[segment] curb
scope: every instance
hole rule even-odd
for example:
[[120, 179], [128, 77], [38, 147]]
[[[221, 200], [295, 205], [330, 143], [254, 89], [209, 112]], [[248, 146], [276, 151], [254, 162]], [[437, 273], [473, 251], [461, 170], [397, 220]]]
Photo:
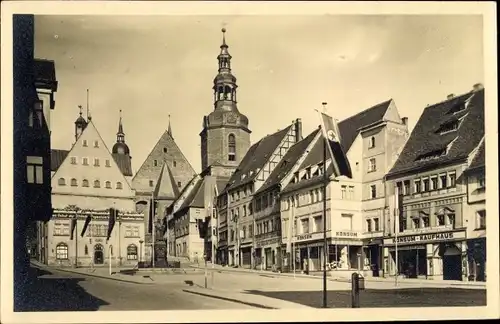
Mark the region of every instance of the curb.
[[236, 303], [243, 304], [248, 306], [260, 308], [265, 309], [278, 309], [273, 307], [272, 307], [250, 302], [247, 302], [239, 300], [232, 298], [225, 297], [208, 294], [184, 289], [182, 291], [184, 292], [202, 296], [217, 299], [223, 300]]
[[[271, 276], [277, 277], [288, 278], [293, 278], [293, 275], [278, 273], [259, 272], [249, 271], [234, 270], [230, 268], [228, 269], [218, 269], [216, 268], [212, 270], [220, 273], [225, 272], [247, 274], [252, 274], [256, 275], [267, 274]], [[455, 283], [437, 282], [433, 280], [429, 280], [427, 283], [441, 286], [446, 287], [456, 287], [465, 288], [469, 287], [486, 289], [486, 285], [478, 284]], [[349, 283], [352, 282], [347, 278], [340, 278], [328, 277], [327, 280], [329, 281]], [[323, 276], [305, 275], [300, 274], [295, 276], [299, 278], [310, 279], [323, 279]], [[368, 278], [364, 278], [366, 282], [382, 283], [386, 283], [391, 282], [388, 280], [373, 280]], [[397, 282], [407, 285], [413, 285], [424, 284], [423, 282], [399, 281]], [[197, 269], [202, 269], [194, 266], [190, 267]]]
[[77, 274], [85, 276], [98, 278], [112, 280], [117, 281], [124, 282], [141, 285], [143, 284], [146, 285], [152, 284], [153, 283], [139, 282], [135, 281], [131, 281], [123, 279], [116, 278], [104, 276], [93, 274], [79, 272], [67, 270], [66, 269], [54, 268], [47, 268], [49, 269], [53, 269], [56, 271], [64, 272], [68, 273]]

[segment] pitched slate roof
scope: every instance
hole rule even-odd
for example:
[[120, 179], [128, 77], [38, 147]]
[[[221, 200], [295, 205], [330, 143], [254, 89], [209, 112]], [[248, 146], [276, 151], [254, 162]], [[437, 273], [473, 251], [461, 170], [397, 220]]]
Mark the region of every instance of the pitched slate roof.
[[[128, 156], [117, 154], [112, 154], [113, 158], [117, 164], [120, 170], [124, 176], [132, 176], [131, 160], [130, 156]], [[51, 149], [51, 171], [57, 171], [69, 153], [69, 150]]]
[[[470, 92], [425, 108], [394, 166], [388, 174], [389, 177], [404, 172], [415, 171], [445, 163], [457, 162], [467, 158], [472, 151], [477, 147], [484, 135], [484, 89], [474, 92]], [[463, 118], [458, 130], [449, 132], [441, 135], [441, 130], [451, 122], [460, 118]], [[449, 149], [447, 153], [437, 156], [440, 151], [445, 152], [448, 145]], [[421, 158], [434, 156], [434, 158], [421, 159]], [[465, 104], [470, 97], [469, 105]]]
[[[280, 192], [283, 194], [309, 187], [315, 185], [323, 183], [324, 179], [324, 175], [320, 174], [319, 175], [313, 176], [309, 179], [305, 180], [301, 180], [295, 183], [290, 183]], [[333, 173], [333, 167], [331, 163], [329, 163], [327, 168], [326, 173], [329, 178]], [[321, 142], [323, 141], [319, 141], [317, 142]], [[320, 162], [322, 162], [322, 158]]]
[[166, 212], [167, 214], [171, 214], [173, 210], [175, 205], [183, 196], [190, 187], [191, 189], [191, 186], [194, 181], [199, 181], [196, 179], [200, 178], [196, 174], [195, 176], [188, 181], [188, 182], [180, 192], [176, 199], [166, 208]]
[[166, 198], [173, 199], [177, 198], [179, 194], [179, 190], [172, 173], [168, 165], [164, 163], [159, 177], [156, 183], [154, 192], [154, 196], [158, 198]]
[[262, 186], [255, 194], [257, 194], [266, 190], [279, 184], [282, 179], [291, 171], [293, 167], [297, 162], [298, 159], [304, 154], [306, 149], [317, 135], [320, 130], [319, 127], [306, 137], [300, 141], [294, 144], [287, 152], [280, 162], [276, 167]]
[[478, 168], [486, 166], [485, 165], [485, 144], [484, 140], [483, 140], [480, 145], [477, 152], [472, 161], [469, 167], [469, 171], [470, 170]]
[[187, 208], [193, 207], [196, 208], [203, 208], [204, 206], [204, 193], [205, 183], [204, 178], [200, 178], [196, 183], [193, 188], [188, 194], [186, 198], [183, 202], [179, 208], [176, 213], [180, 212]]
[[[250, 148], [236, 170], [231, 177], [225, 190], [231, 189], [236, 187], [253, 181], [258, 174], [257, 170], [262, 168], [287, 134], [292, 126], [291, 124], [284, 129], [267, 136], [262, 139], [250, 147]], [[244, 179], [241, 175], [245, 175]]]
[[339, 130], [341, 135], [341, 143], [346, 153], [350, 148], [354, 142], [359, 132], [359, 129], [383, 120], [385, 114], [391, 103], [392, 99], [376, 105], [361, 112], [342, 121], [338, 123]]
[[69, 153], [69, 150], [65, 150], [53, 149], [51, 151], [51, 171], [57, 171], [60, 166], [63, 162]]

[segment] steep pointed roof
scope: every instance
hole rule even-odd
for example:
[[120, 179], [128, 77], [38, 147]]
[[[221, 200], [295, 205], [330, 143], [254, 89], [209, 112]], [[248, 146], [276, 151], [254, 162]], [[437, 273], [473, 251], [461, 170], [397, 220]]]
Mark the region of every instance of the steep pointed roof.
[[226, 188], [228, 190], [253, 181], [258, 174], [258, 172], [265, 164], [290, 130], [293, 125], [289, 125], [284, 129], [267, 136], [263, 138], [253, 145], [249, 149], [236, 170], [231, 177]]
[[321, 128], [318, 128], [306, 137], [292, 146], [287, 152], [262, 186], [255, 194], [262, 192], [266, 190], [279, 184], [282, 179], [289, 173], [300, 158], [304, 154], [308, 154], [305, 151], [312, 142], [317, 135]]
[[346, 153], [348, 151], [354, 142], [359, 132], [360, 128], [382, 121], [384, 116], [388, 109], [392, 100], [392, 99], [386, 101], [376, 105], [346, 119], [338, 123], [339, 130], [341, 135], [341, 143]]
[[477, 147], [484, 136], [484, 109], [484, 89], [477, 91], [469, 92], [425, 108], [396, 162], [388, 174], [389, 177], [402, 173], [428, 168], [449, 163], [461, 162], [468, 158], [471, 152]]
[[154, 197], [161, 199], [176, 199], [179, 195], [179, 190], [174, 178], [172, 172], [167, 164], [163, 163], [162, 169], [154, 190]]

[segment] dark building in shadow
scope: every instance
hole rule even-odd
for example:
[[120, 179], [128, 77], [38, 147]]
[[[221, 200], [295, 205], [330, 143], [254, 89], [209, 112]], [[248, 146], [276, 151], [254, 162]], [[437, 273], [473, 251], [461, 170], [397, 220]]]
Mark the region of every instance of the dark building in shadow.
[[29, 266], [28, 239], [27, 234], [36, 221], [48, 221], [52, 215], [50, 172], [50, 111], [55, 108], [54, 94], [57, 90], [57, 83], [55, 75], [55, 65], [53, 61], [34, 59], [34, 15], [13, 15], [13, 21], [13, 120], [14, 192], [14, 292], [20, 292], [26, 282]]

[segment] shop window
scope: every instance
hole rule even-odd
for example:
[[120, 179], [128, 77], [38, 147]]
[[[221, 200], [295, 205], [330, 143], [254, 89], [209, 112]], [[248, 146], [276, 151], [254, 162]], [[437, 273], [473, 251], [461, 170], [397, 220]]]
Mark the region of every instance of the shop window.
[[477, 218], [476, 225], [476, 229], [485, 229], [486, 227], [486, 210], [481, 210], [476, 213], [476, 220]]
[[56, 259], [59, 260], [67, 260], [68, 258], [68, 246], [64, 243], [59, 243], [56, 247]]

